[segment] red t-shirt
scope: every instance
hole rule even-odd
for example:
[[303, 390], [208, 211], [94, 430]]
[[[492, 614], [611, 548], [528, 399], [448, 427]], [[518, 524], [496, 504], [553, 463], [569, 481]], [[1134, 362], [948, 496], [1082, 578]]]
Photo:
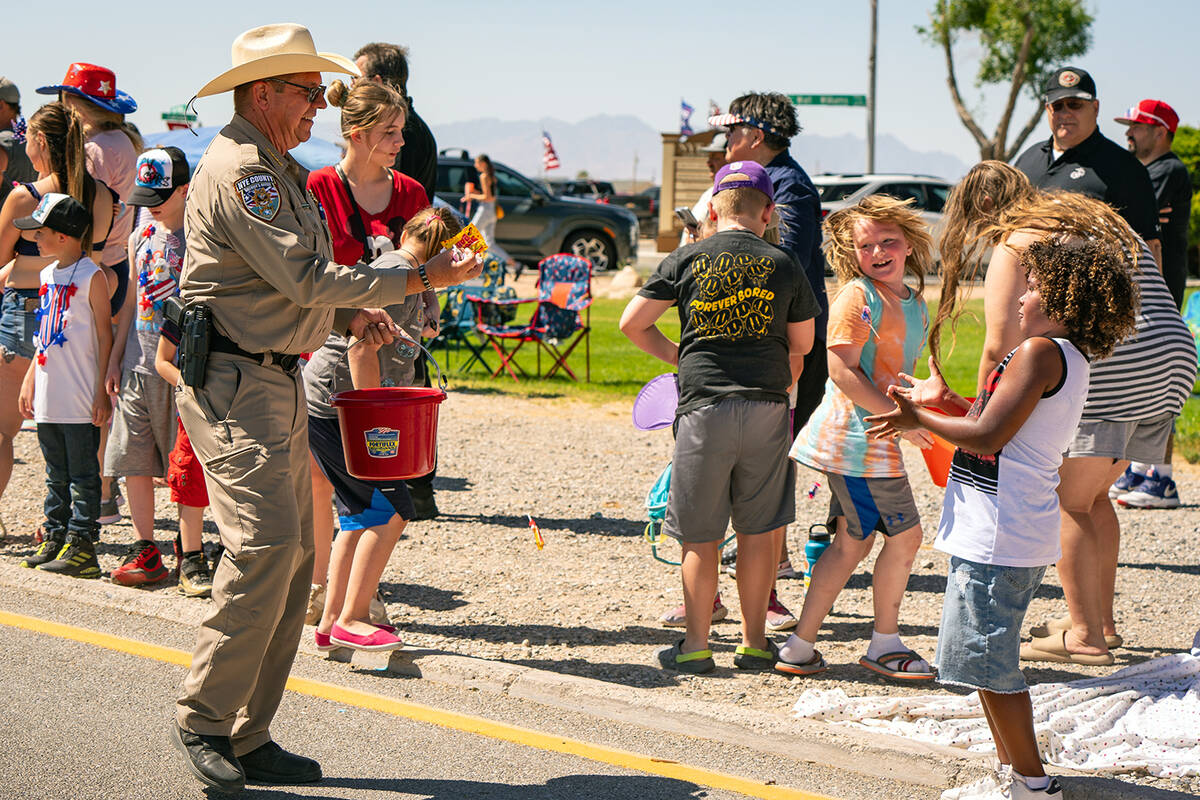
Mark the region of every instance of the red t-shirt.
[[[352, 227], [356, 209], [334, 167], [329, 166], [310, 173], [307, 185], [321, 204], [333, 242], [335, 261], [340, 264], [351, 265], [363, 260], [364, 249], [361, 237], [354, 234]], [[393, 170], [393, 192], [387, 207], [379, 214], [370, 214], [361, 208], [357, 209], [373, 242], [376, 253], [399, 249], [402, 228], [409, 219], [430, 204], [421, 184], [414, 179]]]

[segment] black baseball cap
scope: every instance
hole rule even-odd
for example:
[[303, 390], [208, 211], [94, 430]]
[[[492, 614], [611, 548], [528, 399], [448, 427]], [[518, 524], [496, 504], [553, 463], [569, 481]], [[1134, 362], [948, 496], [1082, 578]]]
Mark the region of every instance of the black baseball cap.
[[177, 187], [187, 185], [190, 179], [190, 168], [182, 150], [173, 146], [151, 149], [141, 154], [137, 159], [135, 186], [130, 194], [128, 204], [137, 206], [156, 207], [167, 201]]
[[44, 227], [56, 232], [75, 238], [81, 238], [91, 224], [91, 215], [79, 202], [69, 195], [58, 193], [46, 193], [42, 198], [32, 215], [14, 220], [15, 227], [24, 230], [32, 230]]
[[1070, 66], [1058, 69], [1051, 74], [1044, 85], [1043, 94], [1044, 103], [1052, 103], [1061, 99], [1074, 97], [1089, 100], [1096, 100], [1096, 87], [1093, 78], [1085, 70]]

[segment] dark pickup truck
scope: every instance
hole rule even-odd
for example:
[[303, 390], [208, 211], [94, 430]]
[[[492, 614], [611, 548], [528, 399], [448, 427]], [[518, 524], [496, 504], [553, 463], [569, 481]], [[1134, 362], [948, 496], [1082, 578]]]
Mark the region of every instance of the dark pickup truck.
[[639, 230], [642, 237], [657, 238], [660, 187], [652, 186], [636, 194], [615, 193], [599, 198], [597, 202], [626, 208], [634, 213], [639, 221]]

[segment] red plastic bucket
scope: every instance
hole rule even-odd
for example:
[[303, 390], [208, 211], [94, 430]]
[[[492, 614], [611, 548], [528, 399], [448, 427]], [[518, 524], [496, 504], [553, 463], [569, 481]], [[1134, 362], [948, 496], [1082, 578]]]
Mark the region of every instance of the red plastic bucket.
[[347, 470], [354, 477], [365, 480], [394, 480], [418, 477], [429, 473], [435, 467], [438, 414], [440, 404], [447, 396], [441, 388], [415, 387], [386, 387], [351, 390], [334, 394], [329, 402], [337, 411]]

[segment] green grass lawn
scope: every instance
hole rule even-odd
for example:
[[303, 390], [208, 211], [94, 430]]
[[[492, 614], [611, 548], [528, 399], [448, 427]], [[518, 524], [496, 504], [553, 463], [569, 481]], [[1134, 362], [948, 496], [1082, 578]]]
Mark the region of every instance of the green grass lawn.
[[[617, 325], [627, 300], [596, 299], [591, 308], [591, 383], [582, 382], [585, 362], [582, 343], [568, 361], [582, 381], [578, 383], [561, 376], [548, 379], [536, 379], [536, 348], [527, 343], [516, 359], [530, 374], [530, 379], [516, 382], [506, 375], [493, 379], [477, 364], [464, 374], [456, 371], [466, 358], [466, 350], [450, 351], [449, 359], [441, 348], [433, 353], [447, 371], [451, 387], [476, 391], [536, 397], [570, 397], [597, 403], [625, 400], [631, 403], [640, 387], [652, 377], [672, 370], [669, 366], [641, 352], [619, 332]], [[955, 333], [942, 333], [944, 375], [954, 390], [965, 396], [974, 395], [979, 356], [983, 341], [983, 300], [968, 301]], [[1200, 462], [1200, 398], [1194, 395], [1187, 402], [1177, 425], [1176, 446], [1178, 453], [1192, 463]], [[668, 337], [678, 340], [678, 316], [672, 309], [660, 319], [660, 326]], [[498, 366], [498, 357], [489, 349], [484, 356], [492, 367]], [[923, 377], [929, 373], [923, 357], [917, 367], [917, 375]], [[533, 311], [531, 305], [521, 307], [519, 314], [526, 315]], [[550, 361], [543, 356], [542, 371], [549, 369]]]

